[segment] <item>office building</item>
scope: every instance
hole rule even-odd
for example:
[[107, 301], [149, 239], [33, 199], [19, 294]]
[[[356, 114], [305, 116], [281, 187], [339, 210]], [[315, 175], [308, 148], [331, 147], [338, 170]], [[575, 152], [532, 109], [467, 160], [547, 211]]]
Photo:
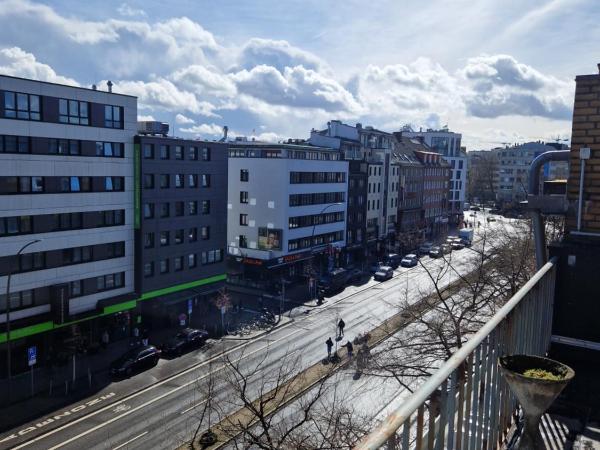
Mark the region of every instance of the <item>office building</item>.
[[[98, 342], [102, 332], [107, 331], [114, 340], [128, 334], [131, 318], [128, 313], [134, 289], [133, 139], [136, 127], [137, 101], [134, 97], [103, 91], [4, 76], [0, 76], [0, 273], [0, 358], [5, 358], [9, 339], [13, 373], [27, 369], [26, 348], [36, 346], [38, 363], [75, 350], [85, 342]], [[4, 294], [9, 276], [10, 280], [9, 300]], [[7, 326], [7, 314], [10, 322], [10, 331]]]

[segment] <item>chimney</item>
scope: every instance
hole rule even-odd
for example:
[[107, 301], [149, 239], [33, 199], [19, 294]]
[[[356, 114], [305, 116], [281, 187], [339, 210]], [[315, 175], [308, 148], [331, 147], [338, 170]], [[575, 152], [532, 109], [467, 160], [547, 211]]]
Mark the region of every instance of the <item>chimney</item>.
[[112, 88], [113, 84], [112, 81], [108, 80], [107, 82], [108, 92], [111, 93], [112, 93]]
[[97, 89], [97, 88], [96, 84], [93, 84], [92, 86], [92, 90], [96, 91]]

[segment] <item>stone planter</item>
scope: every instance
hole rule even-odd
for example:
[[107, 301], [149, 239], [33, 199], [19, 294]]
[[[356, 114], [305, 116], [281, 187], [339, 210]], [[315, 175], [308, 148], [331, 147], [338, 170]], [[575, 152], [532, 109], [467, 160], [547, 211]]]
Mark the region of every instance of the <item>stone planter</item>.
[[[541, 417], [564, 388], [574, 376], [575, 372], [569, 367], [559, 362], [547, 358], [525, 355], [511, 355], [498, 358], [500, 369], [511, 390], [517, 398], [523, 410], [525, 424], [521, 435], [515, 449], [522, 450], [544, 450], [545, 446], [539, 428]], [[558, 380], [529, 377], [522, 374], [529, 369], [541, 369], [559, 377]]]

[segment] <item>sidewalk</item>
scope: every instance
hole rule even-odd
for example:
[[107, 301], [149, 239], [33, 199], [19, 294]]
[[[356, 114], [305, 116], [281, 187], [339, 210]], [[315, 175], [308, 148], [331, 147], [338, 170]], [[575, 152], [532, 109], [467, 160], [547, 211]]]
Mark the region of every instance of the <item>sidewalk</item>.
[[[127, 389], [124, 383], [114, 383], [109, 371], [110, 363], [131, 348], [131, 338], [111, 343], [106, 350], [100, 350], [97, 354], [87, 355], [75, 355], [75, 382], [73, 382], [73, 362], [59, 367], [44, 367], [34, 371], [34, 380], [35, 396], [31, 398], [31, 373], [20, 374], [12, 378], [11, 391], [11, 406], [7, 401], [7, 379], [0, 380], [0, 418], [0, 432], [4, 432], [50, 413], [78, 402], [82, 402], [95, 396], [110, 398], [114, 401], [145, 388], [154, 383], [150, 382], [137, 385], [135, 390]], [[256, 338], [290, 322], [290, 318], [285, 318], [269, 329], [259, 331], [238, 340], [234, 337], [224, 336], [217, 340], [209, 339], [206, 349], [210, 357], [220, 355], [223, 350], [214, 351], [214, 343], [222, 343], [229, 350], [243, 345], [245, 341]], [[161, 360], [163, 378], [167, 378], [194, 366], [183, 357], [175, 360]], [[150, 345], [159, 345], [175, 333], [180, 328], [170, 328], [151, 332], [149, 339]], [[105, 389], [111, 385], [110, 393]], [[240, 314], [239, 319], [246, 316]]]

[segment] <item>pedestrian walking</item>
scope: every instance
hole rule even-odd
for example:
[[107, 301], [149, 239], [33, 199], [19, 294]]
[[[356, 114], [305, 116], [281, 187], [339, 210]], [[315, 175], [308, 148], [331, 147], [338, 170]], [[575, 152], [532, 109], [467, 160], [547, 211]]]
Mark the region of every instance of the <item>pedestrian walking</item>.
[[340, 339], [344, 334], [344, 332], [345, 322], [342, 320], [344, 319], [340, 319], [338, 323], [339, 335]]
[[353, 346], [351, 342], [349, 340], [346, 345], [345, 345], [347, 349], [349, 359], [353, 357]]
[[328, 357], [329, 360], [331, 357], [331, 353], [333, 346], [334, 345], [332, 340], [331, 337], [329, 337], [326, 342]]

